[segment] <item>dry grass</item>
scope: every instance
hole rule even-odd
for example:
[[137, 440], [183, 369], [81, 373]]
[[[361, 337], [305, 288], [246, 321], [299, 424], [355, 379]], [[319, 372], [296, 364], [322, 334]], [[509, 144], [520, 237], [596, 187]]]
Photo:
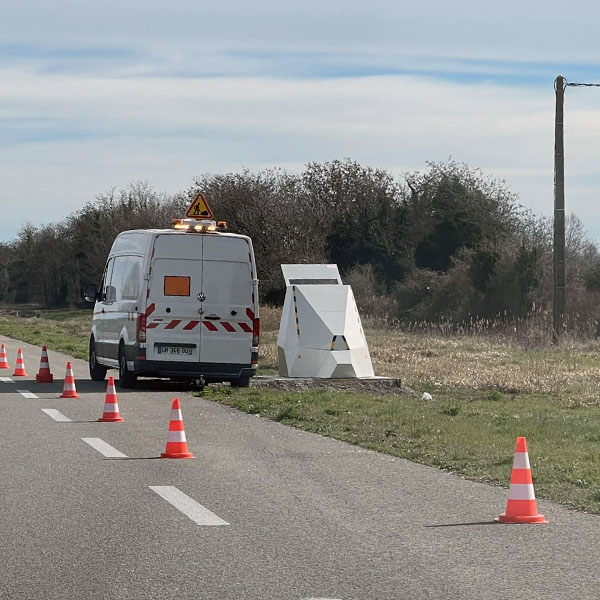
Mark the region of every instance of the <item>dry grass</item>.
[[[501, 327], [491, 323], [476, 322], [469, 330], [440, 325], [434, 326], [421, 324], [406, 328], [383, 326], [380, 320], [367, 319], [363, 320], [375, 372], [379, 375], [401, 378], [407, 385], [435, 393], [436, 389], [465, 389], [477, 391], [493, 390], [515, 394], [541, 394], [576, 405], [600, 405], [600, 344], [592, 339], [577, 340], [568, 335], [557, 345], [552, 344], [547, 327], [525, 322], [521, 327]], [[277, 354], [276, 341], [281, 313], [280, 308], [266, 307], [261, 309], [261, 367], [267, 370], [277, 370]]]
[[545, 344], [532, 348], [520, 341], [501, 336], [466, 335], [453, 337], [408, 333], [397, 330], [369, 330], [367, 334], [374, 366], [378, 374], [400, 377], [408, 384], [430, 389], [441, 388], [466, 388], [472, 390], [494, 390], [516, 394], [542, 394], [580, 405], [600, 405], [600, 355], [597, 342], [566, 340], [555, 346], [548, 340]]
[[278, 333], [282, 311], [281, 307], [264, 306], [260, 306], [260, 315], [261, 331], [264, 333], [273, 332]]

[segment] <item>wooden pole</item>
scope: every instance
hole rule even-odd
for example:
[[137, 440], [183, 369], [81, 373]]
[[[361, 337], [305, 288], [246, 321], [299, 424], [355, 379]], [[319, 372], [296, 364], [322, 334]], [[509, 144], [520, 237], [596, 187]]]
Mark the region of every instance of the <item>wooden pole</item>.
[[563, 122], [565, 81], [562, 76], [558, 76], [555, 81], [556, 106], [555, 117], [554, 185], [554, 234], [553, 267], [554, 282], [553, 291], [553, 339], [555, 344], [564, 331], [566, 309], [565, 257], [565, 218], [564, 195], [564, 139]]

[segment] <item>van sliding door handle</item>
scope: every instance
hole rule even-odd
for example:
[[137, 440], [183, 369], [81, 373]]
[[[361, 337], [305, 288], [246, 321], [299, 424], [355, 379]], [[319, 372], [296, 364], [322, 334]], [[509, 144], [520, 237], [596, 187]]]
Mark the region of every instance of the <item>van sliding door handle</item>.
[[219, 320], [222, 318], [216, 315], [209, 315], [205, 317], [205, 318], [209, 320]]

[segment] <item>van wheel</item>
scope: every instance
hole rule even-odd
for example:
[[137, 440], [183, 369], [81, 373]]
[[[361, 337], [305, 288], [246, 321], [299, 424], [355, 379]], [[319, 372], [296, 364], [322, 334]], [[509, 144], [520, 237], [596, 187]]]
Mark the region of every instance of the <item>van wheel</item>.
[[103, 381], [105, 378], [107, 372], [107, 368], [97, 363], [96, 354], [95, 343], [93, 337], [90, 338], [89, 353], [89, 370], [90, 376], [93, 381]]
[[126, 357], [123, 345], [121, 345], [119, 349], [119, 387], [124, 388], [122, 389], [134, 388], [137, 382], [137, 375], [133, 373], [128, 370]]
[[231, 381], [231, 386], [233, 387], [248, 388], [249, 386], [250, 381], [250, 377], [246, 376]]
[[206, 384], [203, 378], [198, 378], [200, 379], [195, 379], [191, 380], [191, 387], [192, 391], [201, 392], [203, 391], [206, 385]]

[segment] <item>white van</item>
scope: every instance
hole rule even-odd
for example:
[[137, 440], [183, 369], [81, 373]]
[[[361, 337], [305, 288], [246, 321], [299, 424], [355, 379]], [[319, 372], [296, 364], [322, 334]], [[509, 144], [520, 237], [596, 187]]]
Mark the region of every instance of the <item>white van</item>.
[[119, 368], [120, 387], [134, 387], [138, 376], [163, 377], [190, 382], [201, 387], [206, 383], [230, 381], [232, 385], [247, 387], [257, 368], [259, 336], [258, 283], [252, 242], [248, 236], [219, 232], [214, 221], [185, 220], [174, 221], [176, 229], [126, 231], [117, 236], [108, 257], [101, 285], [86, 286], [85, 300], [95, 302], [89, 348], [89, 368], [91, 378], [96, 381], [104, 380], [108, 368]]

